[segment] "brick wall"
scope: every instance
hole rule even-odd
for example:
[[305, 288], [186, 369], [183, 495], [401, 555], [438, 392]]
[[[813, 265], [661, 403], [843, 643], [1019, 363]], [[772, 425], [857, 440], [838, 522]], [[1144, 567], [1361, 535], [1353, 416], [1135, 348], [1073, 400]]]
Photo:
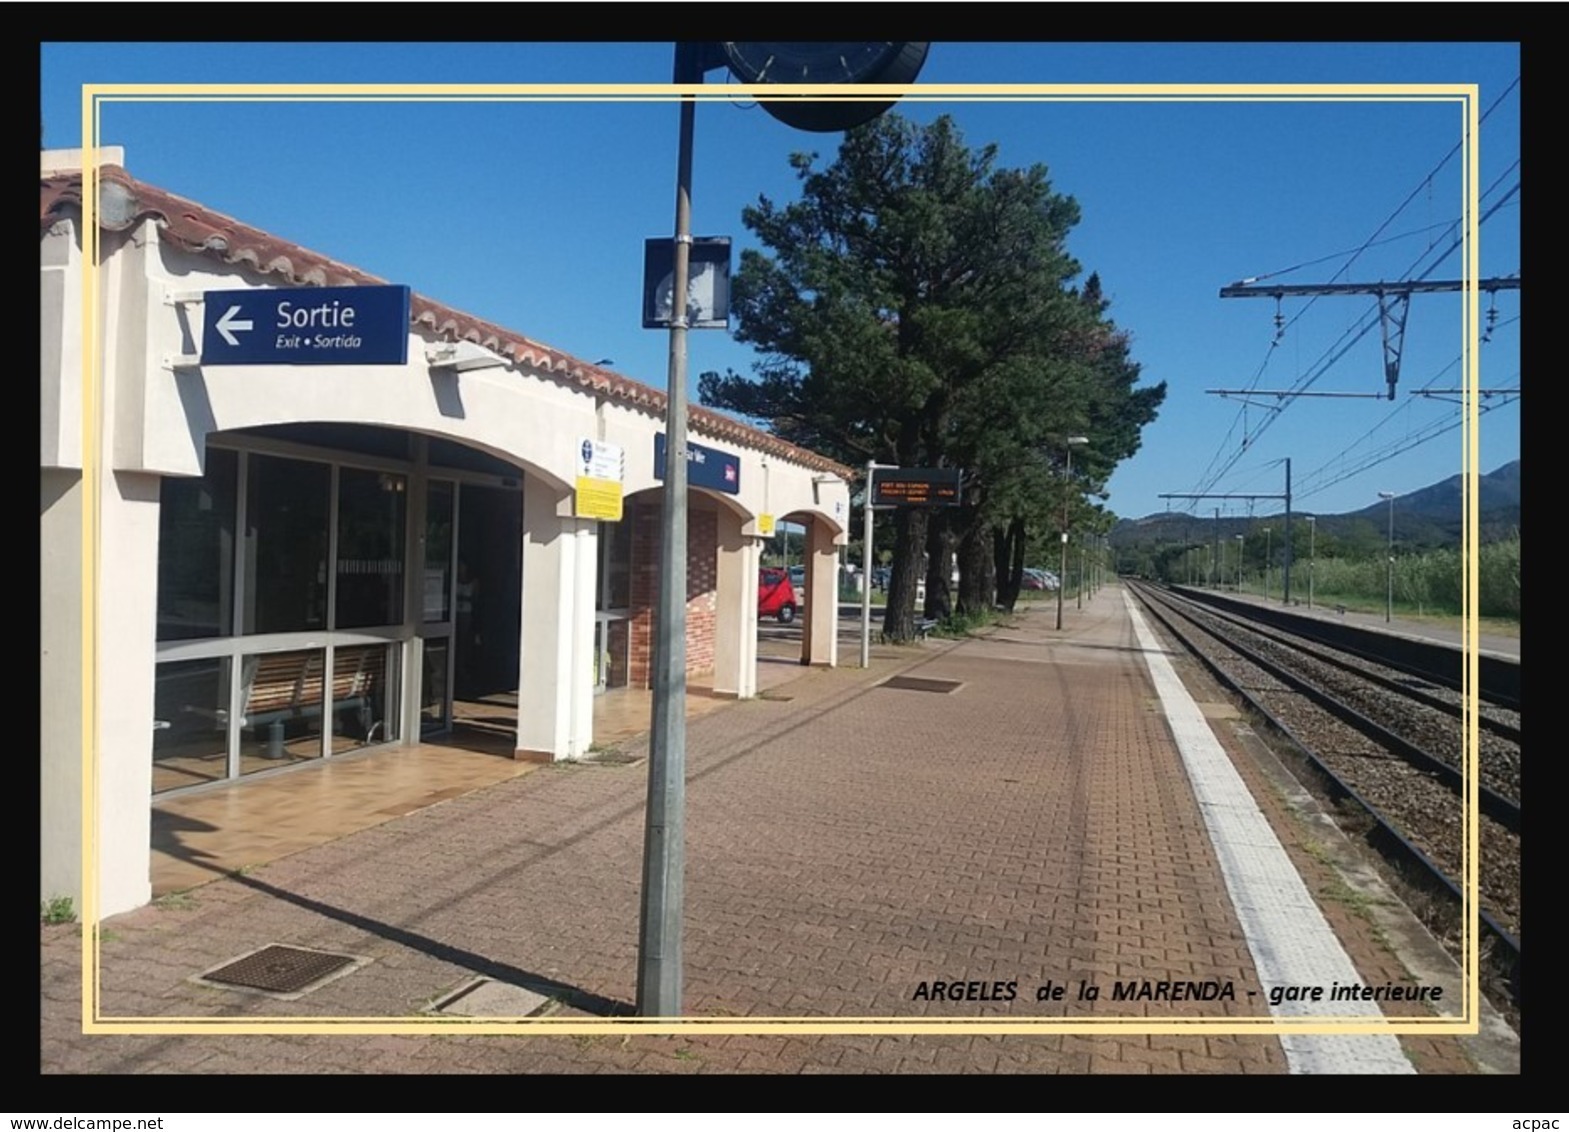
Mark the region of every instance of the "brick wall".
[[[716, 506], [693, 497], [688, 504], [687, 529], [686, 671], [689, 676], [711, 673], [714, 667], [717, 608], [717, 556], [718, 522]], [[662, 507], [656, 502], [640, 501], [629, 506], [633, 523], [630, 632], [631, 638], [629, 683], [635, 687], [649, 687], [652, 675], [652, 647], [655, 631], [654, 609], [658, 596], [658, 570], [661, 536]]]

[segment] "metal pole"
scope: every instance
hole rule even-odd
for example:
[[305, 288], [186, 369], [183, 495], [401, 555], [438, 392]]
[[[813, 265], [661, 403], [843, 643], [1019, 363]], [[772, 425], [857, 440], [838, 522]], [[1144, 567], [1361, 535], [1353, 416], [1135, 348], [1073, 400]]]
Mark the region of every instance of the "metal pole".
[[1063, 619], [1063, 595], [1067, 580], [1067, 555], [1069, 506], [1067, 493], [1071, 480], [1071, 458], [1072, 444], [1066, 445], [1065, 485], [1061, 537], [1056, 610], [1056, 629], [1061, 631]]
[[1272, 528], [1266, 528], [1266, 552], [1264, 570], [1263, 592], [1262, 596], [1267, 602], [1272, 591]]
[[1285, 506], [1286, 530], [1284, 551], [1283, 604], [1289, 605], [1291, 593], [1291, 575], [1294, 553], [1294, 540], [1292, 526], [1291, 459], [1286, 457], [1285, 464], [1286, 475]]
[[1077, 608], [1082, 611], [1085, 583], [1085, 559], [1084, 536], [1081, 536], [1080, 551], [1078, 558], [1077, 595]]
[[873, 555], [872, 551], [873, 537], [873, 481], [875, 462], [868, 460], [863, 507], [864, 518], [863, 527], [863, 570], [860, 662], [862, 670], [869, 668], [869, 645], [872, 571]]
[[1220, 518], [1220, 507], [1214, 508], [1215, 516], [1215, 544], [1212, 565], [1212, 573], [1211, 582], [1217, 590], [1223, 589], [1224, 572], [1223, 563]]
[[[680, 114], [667, 398], [665, 482], [653, 663], [653, 694], [643, 876], [641, 895], [637, 1009], [639, 1016], [678, 1017], [682, 1014], [684, 859], [687, 534], [687, 297], [691, 235], [691, 185], [695, 100], [689, 96], [680, 103]], [[675, 45], [674, 83], [702, 83], [701, 45], [684, 42]]]
[[1394, 496], [1392, 492], [1387, 495], [1388, 505], [1388, 533], [1387, 562], [1386, 623], [1390, 623], [1392, 619], [1393, 579], [1393, 566], [1394, 562], [1393, 547], [1393, 510]]
[[1307, 520], [1310, 530], [1310, 550], [1308, 606], [1311, 610], [1314, 606], [1314, 580], [1316, 560], [1316, 516], [1308, 516]]

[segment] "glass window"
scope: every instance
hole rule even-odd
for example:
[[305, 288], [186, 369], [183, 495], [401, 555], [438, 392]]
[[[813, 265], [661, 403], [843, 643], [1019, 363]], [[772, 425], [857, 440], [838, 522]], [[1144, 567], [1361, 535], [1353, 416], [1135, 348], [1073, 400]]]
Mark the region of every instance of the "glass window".
[[428, 443], [428, 458], [431, 466], [469, 470], [500, 476], [505, 481], [517, 482], [521, 471], [515, 466], [489, 454], [456, 442], [432, 436]]
[[153, 747], [153, 774], [152, 789], [154, 794], [226, 778], [227, 772], [228, 724], [230, 701], [229, 658], [209, 658], [200, 660], [164, 663], [156, 665]]
[[246, 435], [275, 438], [318, 447], [401, 460], [409, 459], [409, 434], [403, 431], [373, 426], [339, 423], [303, 422], [246, 429]]
[[599, 611], [625, 609], [630, 607], [632, 536], [631, 508], [627, 508], [622, 522], [601, 522], [599, 526], [601, 582], [597, 607]]
[[451, 620], [451, 577], [453, 544], [454, 484], [447, 481], [430, 481], [427, 488], [427, 509], [422, 592], [423, 611], [422, 620], [427, 623], [439, 623]]
[[228, 636], [232, 631], [236, 493], [238, 458], [232, 450], [208, 449], [204, 476], [197, 478], [166, 477], [162, 480], [159, 535], [157, 640], [167, 641]]
[[407, 478], [400, 474], [342, 467], [339, 474], [336, 614], [335, 627], [341, 629], [402, 624], [404, 602], [404, 543]]
[[330, 468], [325, 464], [252, 454], [248, 463], [247, 516], [247, 585], [244, 633], [296, 632], [326, 627], [328, 527]]
[[324, 650], [300, 650], [244, 656], [242, 665], [243, 681], [240, 747], [242, 775], [293, 762], [321, 757], [322, 750]]
[[447, 638], [431, 638], [425, 640], [423, 651], [423, 671], [421, 713], [421, 731], [443, 730], [448, 724], [447, 699], [449, 656], [449, 642]]
[[396, 645], [367, 645], [337, 648], [334, 653], [332, 752], [336, 754], [396, 738], [398, 729], [391, 710], [392, 698], [389, 693], [394, 681]]

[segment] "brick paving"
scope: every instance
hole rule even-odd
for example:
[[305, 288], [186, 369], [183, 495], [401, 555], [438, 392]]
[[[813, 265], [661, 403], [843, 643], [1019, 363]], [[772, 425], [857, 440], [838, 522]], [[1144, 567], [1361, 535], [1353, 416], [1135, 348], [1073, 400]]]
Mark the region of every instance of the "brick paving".
[[[686, 1009], [693, 1018], [1165, 1018], [1263, 1015], [1255, 973], [1184, 774], [1137, 652], [1119, 590], [1106, 590], [1056, 634], [1049, 611], [1026, 613], [981, 639], [878, 651], [873, 670], [816, 670], [789, 684], [789, 698], [740, 702], [691, 721], [688, 734]], [[266, 1019], [411, 1018], [477, 975], [543, 986], [563, 1004], [555, 1017], [592, 1018], [630, 1012], [635, 990], [645, 767], [563, 764], [466, 795], [104, 922], [101, 1017]], [[42, 927], [41, 1064], [45, 1072], [229, 1074], [263, 1072], [362, 1073], [1285, 1073], [1285, 1056], [1271, 1035], [1010, 1034], [338, 1035], [81, 1035], [79, 928]], [[292, 1002], [195, 985], [189, 977], [272, 942], [368, 957], [371, 963]], [[1112, 1002], [1114, 980], [1214, 980], [1235, 985], [1234, 1002]], [[1013, 1001], [931, 1001], [916, 992], [931, 981], [1018, 984]], [[948, 695], [874, 686], [898, 671], [961, 683]], [[1417, 1062], [1422, 1071], [1464, 1072], [1468, 1064], [1440, 1041]], [[1036, 1002], [1035, 989], [1050, 980], [1070, 987], [1063, 1001]], [[1080, 980], [1102, 987], [1098, 1002], [1077, 1000]]]

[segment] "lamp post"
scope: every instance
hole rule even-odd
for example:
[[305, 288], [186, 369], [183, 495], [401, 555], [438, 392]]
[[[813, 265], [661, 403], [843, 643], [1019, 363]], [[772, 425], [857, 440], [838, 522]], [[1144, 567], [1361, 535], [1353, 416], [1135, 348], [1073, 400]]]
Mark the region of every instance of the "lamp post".
[[1215, 518], [1215, 538], [1212, 556], [1212, 575], [1210, 580], [1214, 587], [1218, 591], [1223, 589], [1224, 573], [1224, 566], [1221, 540], [1222, 536], [1220, 521], [1220, 508], [1216, 506], [1214, 510]]
[[1077, 608], [1082, 610], [1086, 583], [1085, 542], [1085, 536], [1081, 535], [1078, 559], [1078, 572], [1076, 590]]
[[1271, 553], [1272, 527], [1265, 527], [1266, 539], [1266, 553], [1264, 566], [1263, 599], [1267, 602], [1271, 595], [1272, 590], [1271, 577], [1272, 557]]
[[1386, 576], [1387, 580], [1386, 591], [1386, 623], [1392, 622], [1393, 578], [1394, 555], [1393, 550], [1393, 503], [1396, 495], [1391, 492], [1378, 492], [1379, 497], [1387, 501], [1388, 505], [1388, 524]]
[[[687, 347], [692, 210], [691, 195], [696, 97], [686, 94], [680, 103], [672, 264], [666, 417], [666, 460], [652, 663], [652, 702], [638, 953], [637, 1010], [640, 1016], [675, 1017], [682, 1015], [684, 870], [687, 536]], [[719, 43], [682, 41], [675, 44], [673, 83], [684, 87], [701, 85], [707, 72], [725, 66], [747, 83], [909, 83], [918, 75], [926, 55], [926, 43], [885, 42]], [[883, 114], [892, 101], [765, 99], [763, 109], [791, 126], [821, 132], [842, 131]]]
[[1306, 520], [1310, 528], [1310, 551], [1308, 608], [1312, 609], [1314, 605], [1314, 578], [1315, 558], [1316, 516], [1307, 516]]
[[1234, 536], [1238, 546], [1237, 579], [1236, 591], [1240, 597], [1242, 591], [1243, 561], [1244, 539], [1244, 535], [1239, 534]]
[[1071, 486], [1071, 454], [1073, 446], [1088, 444], [1088, 438], [1083, 436], [1069, 436], [1064, 442], [1066, 457], [1064, 479], [1065, 483], [1060, 540], [1060, 559], [1057, 592], [1056, 629], [1061, 631], [1063, 615], [1063, 592], [1067, 579], [1067, 547], [1069, 539], [1069, 494]]

